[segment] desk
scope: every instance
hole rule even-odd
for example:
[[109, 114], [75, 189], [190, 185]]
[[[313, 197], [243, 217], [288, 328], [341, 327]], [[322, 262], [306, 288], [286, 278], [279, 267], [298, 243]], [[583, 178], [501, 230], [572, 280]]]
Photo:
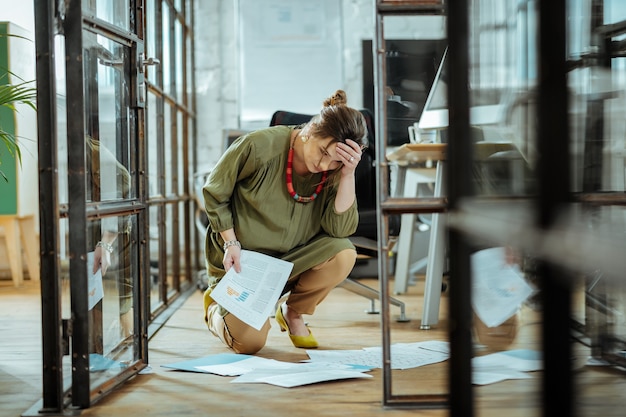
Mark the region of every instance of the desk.
[[[387, 160], [397, 165], [397, 184], [395, 188], [396, 195], [402, 195], [406, 197], [416, 197], [418, 183], [434, 183], [434, 197], [445, 197], [446, 173], [445, 165], [447, 145], [438, 143], [404, 144], [387, 155]], [[445, 214], [433, 212], [432, 217], [426, 267], [423, 311], [421, 325], [421, 329], [429, 329], [431, 325], [437, 323], [439, 310], [442, 280], [444, 270], [446, 246], [445, 241]], [[396, 294], [406, 293], [409, 280], [410, 270], [410, 255], [416, 218], [416, 214], [402, 214], [400, 232], [398, 239], [398, 254], [395, 267], [394, 288]], [[477, 142], [474, 148], [474, 160], [483, 161], [497, 153], [516, 150], [515, 146], [509, 142]]]
[[2, 229], [6, 244], [13, 283], [17, 287], [21, 286], [23, 282], [22, 249], [24, 249], [26, 256], [28, 270], [31, 280], [39, 280], [39, 244], [36, 235], [34, 216], [0, 215], [0, 229]]
[[[434, 183], [433, 197], [444, 197], [445, 174], [446, 144], [438, 144], [426, 143], [424, 144], [406, 144], [387, 155], [388, 160], [397, 165], [397, 174], [396, 195], [402, 195], [406, 197], [417, 197], [417, 188], [420, 183]], [[418, 263], [418, 268], [426, 262], [426, 273], [424, 295], [424, 304], [421, 327], [424, 328], [425, 323], [430, 323], [429, 317], [434, 316], [434, 324], [438, 319], [439, 306], [443, 271], [443, 267], [445, 260], [445, 229], [443, 225], [443, 214], [433, 213], [431, 223], [430, 235], [427, 258]], [[410, 258], [414, 229], [416, 221], [416, 214], [402, 214], [401, 219], [400, 233], [398, 237], [398, 255], [396, 261], [394, 284], [394, 293], [401, 294], [407, 291], [410, 272]]]

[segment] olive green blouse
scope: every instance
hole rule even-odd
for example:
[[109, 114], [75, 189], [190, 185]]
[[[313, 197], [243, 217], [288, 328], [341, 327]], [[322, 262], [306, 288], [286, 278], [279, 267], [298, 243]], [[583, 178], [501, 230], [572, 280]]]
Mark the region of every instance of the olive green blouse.
[[[242, 248], [267, 254], [294, 263], [292, 278], [327, 260], [343, 249], [355, 248], [347, 238], [357, 229], [358, 217], [356, 202], [345, 212], [337, 213], [334, 208], [337, 184], [328, 181], [316, 199], [308, 203], [301, 203], [294, 200], [287, 191], [285, 171], [293, 126], [275, 126], [250, 133], [239, 138], [227, 149], [209, 176], [203, 188], [204, 201], [209, 222], [205, 245], [207, 267], [210, 278], [208, 288], [213, 288], [225, 273], [223, 266], [223, 240], [218, 232], [233, 228]], [[300, 176], [293, 172], [293, 187], [299, 195], [310, 196], [321, 179], [321, 174]]]

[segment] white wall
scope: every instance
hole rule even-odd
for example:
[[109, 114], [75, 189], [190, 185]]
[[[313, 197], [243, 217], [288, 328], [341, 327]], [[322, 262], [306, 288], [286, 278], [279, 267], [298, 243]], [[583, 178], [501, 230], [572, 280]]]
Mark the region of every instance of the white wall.
[[212, 166], [222, 152], [222, 130], [229, 128], [238, 128], [238, 108], [237, 104], [238, 88], [238, 74], [236, 70], [238, 61], [235, 11], [237, 2], [233, 1], [226, 2], [217, 0], [194, 1], [195, 7], [194, 21], [195, 27], [195, 71], [196, 93], [197, 127], [199, 169]]
[[[239, 65], [237, 15], [238, 2], [225, 2], [218, 0], [195, 1], [195, 28], [197, 115], [198, 153], [199, 169], [212, 166], [220, 156], [223, 148], [223, 137], [225, 129], [240, 129], [239, 105], [237, 101], [239, 94]], [[343, 21], [343, 85], [336, 86], [346, 91], [350, 106], [361, 107], [363, 102], [362, 87], [362, 75], [361, 40], [372, 39], [374, 35], [374, 0], [341, 0]], [[334, 91], [328, 91], [329, 96]]]
[[[204, 0], [195, 2], [196, 64], [198, 156], [200, 168], [212, 166], [220, 156], [223, 148], [224, 129], [240, 129], [239, 106], [237, 100], [241, 86], [239, 82], [239, 54], [237, 29], [237, 1]], [[359, 108], [363, 106], [363, 85], [362, 40], [375, 38], [374, 9], [375, 0], [341, 0], [342, 32], [343, 84], [336, 87], [345, 90], [348, 96], [349, 105]], [[395, 17], [389, 21], [385, 20], [385, 38], [390, 39], [440, 39], [445, 37], [445, 30], [443, 18], [439, 17], [414, 18]], [[271, 0], [274, 4], [278, 0]]]
[[[25, 1], [17, 2], [14, 0], [0, 0], [0, 21], [10, 21], [27, 30], [29, 33], [34, 34], [34, 3], [33, 1]], [[31, 38], [34, 43], [34, 35]]]
[[276, 109], [284, 109], [303, 114], [313, 114], [318, 113], [325, 98], [336, 90], [338, 86], [343, 86], [343, 22], [342, 3], [335, 0], [318, 0], [313, 2], [309, 0], [239, 0], [240, 39], [238, 52], [241, 58], [239, 68], [241, 84], [239, 95], [240, 122], [243, 129], [253, 130], [267, 127]]

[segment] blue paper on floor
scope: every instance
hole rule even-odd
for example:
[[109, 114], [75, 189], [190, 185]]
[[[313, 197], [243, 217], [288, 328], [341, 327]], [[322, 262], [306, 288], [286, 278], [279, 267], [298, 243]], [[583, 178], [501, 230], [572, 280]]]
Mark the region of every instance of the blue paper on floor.
[[96, 372], [108, 370], [114, 368], [120, 368], [124, 366], [124, 364], [105, 357], [99, 354], [91, 353], [89, 356], [89, 365], [90, 363], [89, 370], [92, 372]]
[[223, 353], [190, 360], [161, 365], [161, 367], [185, 371], [204, 373], [208, 373], [209, 372], [196, 368], [201, 366], [216, 365], [232, 363], [252, 357], [248, 355], [229, 353]]

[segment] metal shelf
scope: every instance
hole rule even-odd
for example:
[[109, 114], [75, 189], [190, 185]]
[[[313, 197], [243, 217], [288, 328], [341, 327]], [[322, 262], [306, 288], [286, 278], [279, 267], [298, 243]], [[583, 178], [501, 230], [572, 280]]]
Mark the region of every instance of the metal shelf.
[[[387, 228], [387, 216], [408, 213], [441, 213], [447, 209], [447, 199], [441, 198], [416, 199], [410, 198], [391, 198], [388, 193], [389, 175], [386, 147], [387, 143], [387, 107], [384, 95], [386, 75], [386, 49], [383, 31], [383, 18], [395, 15], [422, 15], [441, 16], [445, 14], [444, 0], [401, 1], [377, 0], [375, 7], [376, 37], [373, 43], [375, 84], [376, 148], [378, 190], [379, 198], [377, 204], [381, 222], [379, 220], [377, 250], [380, 255], [390, 246]], [[449, 398], [447, 394], [397, 395], [392, 393], [392, 377], [391, 368], [389, 306], [391, 297], [389, 296], [387, 263], [384, 256], [379, 256], [378, 271], [380, 284], [383, 370], [383, 406], [426, 409], [449, 407]]]
[[384, 215], [403, 214], [420, 214], [441, 213], [446, 211], [447, 207], [447, 198], [443, 197], [438, 198], [434, 197], [429, 198], [388, 198], [380, 203], [381, 209]]
[[445, 11], [445, 0], [377, 0], [376, 6], [378, 15], [399, 15], [403, 14], [426, 15], [443, 15]]
[[626, 207], [612, 206], [595, 206], [573, 203], [561, 209], [558, 216], [559, 221], [548, 228], [539, 228], [535, 219], [536, 201], [515, 199], [488, 200], [476, 198], [461, 202], [458, 209], [448, 212], [448, 226], [461, 232], [478, 241], [501, 246], [513, 247], [525, 254], [557, 264], [577, 273], [590, 273], [597, 270], [602, 270], [604, 277], [623, 286], [624, 258], [626, 251], [623, 228], [617, 227], [611, 219], [617, 211], [626, 213]]

